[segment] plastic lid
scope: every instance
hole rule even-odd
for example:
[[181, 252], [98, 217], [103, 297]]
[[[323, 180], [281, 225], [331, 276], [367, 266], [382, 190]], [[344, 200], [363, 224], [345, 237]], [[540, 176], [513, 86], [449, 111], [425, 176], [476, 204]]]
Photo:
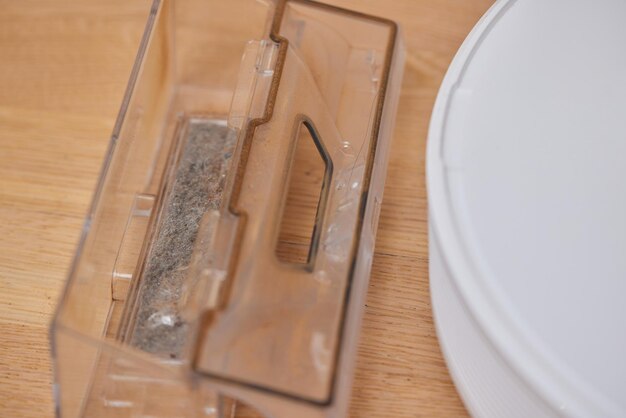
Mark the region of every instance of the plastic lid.
[[470, 308], [490, 339], [501, 349], [508, 361], [554, 404], [572, 406], [573, 410], [615, 415], [626, 415], [626, 187], [626, 1], [610, 1], [529, 0], [525, 1], [500, 1], [474, 30], [455, 59], [444, 82], [431, 124], [428, 173], [432, 224], [446, 252], [458, 286]]

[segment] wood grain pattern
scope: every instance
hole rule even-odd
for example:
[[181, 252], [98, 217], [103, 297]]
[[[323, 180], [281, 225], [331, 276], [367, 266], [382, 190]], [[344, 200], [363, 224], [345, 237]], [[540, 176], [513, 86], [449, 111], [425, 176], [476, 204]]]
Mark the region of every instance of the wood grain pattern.
[[[151, 0], [66, 0], [58, 2], [39, 0], [0, 0], [0, 417], [53, 417], [50, 359], [47, 328], [73, 254], [144, 25]], [[437, 343], [432, 321], [428, 285], [427, 204], [424, 177], [424, 154], [428, 121], [438, 87], [453, 54], [492, 0], [333, 0], [334, 4], [393, 19], [401, 23], [407, 50], [407, 60], [382, 211], [369, 295], [367, 302], [351, 410], [351, 417], [457, 417], [467, 415], [449, 377]]]

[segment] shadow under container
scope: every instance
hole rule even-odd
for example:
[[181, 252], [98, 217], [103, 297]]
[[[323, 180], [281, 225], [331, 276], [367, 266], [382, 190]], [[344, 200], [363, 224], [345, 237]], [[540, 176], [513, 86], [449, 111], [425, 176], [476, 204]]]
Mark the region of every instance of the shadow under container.
[[340, 417], [346, 415], [363, 306], [367, 288], [385, 176], [387, 156], [402, 75], [403, 53], [396, 25], [390, 21], [309, 1], [193, 0], [155, 0], [69, 277], [51, 328], [57, 413], [59, 417], [230, 417], [250, 405], [265, 417]]

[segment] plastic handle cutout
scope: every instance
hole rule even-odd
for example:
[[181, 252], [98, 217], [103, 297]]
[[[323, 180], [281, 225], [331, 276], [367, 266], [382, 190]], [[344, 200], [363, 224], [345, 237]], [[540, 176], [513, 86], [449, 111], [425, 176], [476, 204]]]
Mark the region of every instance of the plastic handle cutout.
[[301, 265], [309, 270], [313, 270], [315, 258], [319, 245], [319, 241], [332, 173], [332, 162], [312, 123], [306, 118], [298, 118], [295, 124], [292, 156], [289, 168], [288, 181], [283, 206], [276, 247], [276, 254], [279, 260], [284, 263]]

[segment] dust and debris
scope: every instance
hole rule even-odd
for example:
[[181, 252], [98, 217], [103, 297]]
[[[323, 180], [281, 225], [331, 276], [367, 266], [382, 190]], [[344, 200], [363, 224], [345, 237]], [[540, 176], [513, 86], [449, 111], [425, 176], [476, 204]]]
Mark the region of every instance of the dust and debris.
[[129, 336], [130, 344], [145, 351], [172, 359], [180, 358], [188, 332], [188, 325], [180, 314], [178, 302], [182, 295], [186, 272], [190, 262], [200, 221], [207, 210], [218, 209], [223, 195], [226, 171], [230, 162], [236, 139], [235, 133], [220, 121], [206, 120], [191, 120], [189, 124], [185, 143], [170, 191], [165, 198], [160, 223], [147, 259], [141, 279], [134, 323]]

